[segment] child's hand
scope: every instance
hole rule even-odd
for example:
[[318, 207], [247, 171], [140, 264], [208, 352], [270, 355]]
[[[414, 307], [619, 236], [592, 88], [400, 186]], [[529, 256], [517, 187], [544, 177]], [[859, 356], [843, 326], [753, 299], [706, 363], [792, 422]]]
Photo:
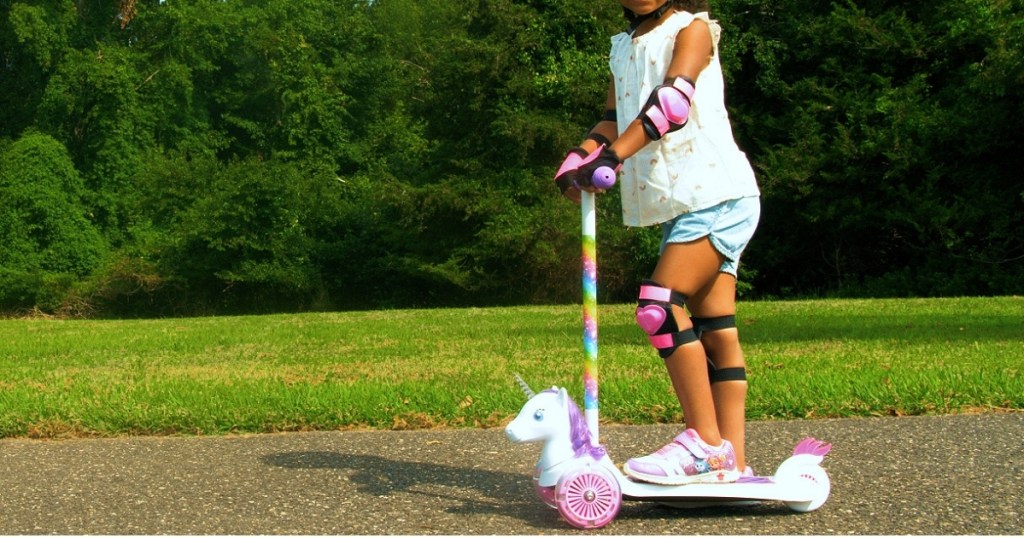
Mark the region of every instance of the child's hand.
[[616, 152], [605, 145], [602, 145], [585, 157], [573, 174], [573, 179], [576, 186], [589, 192], [603, 192], [614, 185], [616, 174], [622, 163]]
[[581, 147], [575, 147], [568, 152], [566, 156], [555, 175], [554, 180], [562, 195], [564, 195], [579, 202], [579, 191], [575, 181], [575, 176], [574, 174], [580, 165], [587, 156], [587, 152]]
[[576, 147], [569, 151], [556, 173], [554, 180], [562, 195], [577, 203], [581, 202], [581, 191], [596, 193], [602, 193], [615, 184], [615, 175], [621, 163], [614, 151], [603, 145], [589, 154], [581, 147]]

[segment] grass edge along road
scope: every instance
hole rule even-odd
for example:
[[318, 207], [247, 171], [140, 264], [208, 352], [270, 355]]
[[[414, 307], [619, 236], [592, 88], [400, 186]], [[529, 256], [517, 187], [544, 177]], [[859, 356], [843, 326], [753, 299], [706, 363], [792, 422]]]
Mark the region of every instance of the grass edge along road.
[[[0, 319], [0, 437], [56, 437], [138, 435], [200, 435], [356, 428], [494, 427], [504, 424], [519, 410], [524, 397], [511, 376], [516, 371], [536, 389], [563, 385], [581, 403], [582, 352], [579, 305], [383, 311], [147, 320]], [[737, 315], [751, 380], [747, 415], [750, 420], [956, 413], [1024, 408], [1024, 297], [834, 300], [740, 302]], [[643, 424], [682, 420], [664, 368], [633, 320], [634, 305], [602, 305], [599, 310], [601, 418], [608, 423]]]

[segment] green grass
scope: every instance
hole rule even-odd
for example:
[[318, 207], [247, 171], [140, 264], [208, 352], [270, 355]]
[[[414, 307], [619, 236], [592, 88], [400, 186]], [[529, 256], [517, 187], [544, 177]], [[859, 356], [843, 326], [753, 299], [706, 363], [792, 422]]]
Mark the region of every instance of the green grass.
[[[127, 321], [0, 319], [0, 436], [42, 437], [141, 434], [209, 434], [351, 428], [489, 427], [501, 425], [516, 413], [524, 400], [511, 375], [516, 371], [537, 389], [555, 384], [567, 387], [579, 403], [582, 395], [581, 309], [572, 306], [420, 310]], [[1024, 408], [1024, 297], [988, 298], [742, 302], [737, 317], [748, 362], [750, 384], [749, 419], [952, 413]], [[633, 305], [603, 305], [600, 309], [601, 418], [607, 423], [677, 422], [681, 417], [662, 364], [632, 320]]]

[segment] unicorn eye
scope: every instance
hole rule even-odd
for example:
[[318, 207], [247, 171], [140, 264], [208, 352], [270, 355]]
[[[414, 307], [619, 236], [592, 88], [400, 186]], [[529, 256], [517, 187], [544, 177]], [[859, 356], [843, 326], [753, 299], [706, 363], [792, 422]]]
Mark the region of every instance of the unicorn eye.
[[536, 421], [540, 421], [544, 420], [544, 410], [542, 409], [538, 409], [534, 414], [534, 418]]

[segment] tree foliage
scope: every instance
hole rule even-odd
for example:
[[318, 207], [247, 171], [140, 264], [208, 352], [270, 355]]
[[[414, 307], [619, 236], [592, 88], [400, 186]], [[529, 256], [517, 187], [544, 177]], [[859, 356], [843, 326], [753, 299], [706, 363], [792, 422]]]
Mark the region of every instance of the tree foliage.
[[[579, 296], [579, 220], [576, 207], [556, 196], [551, 171], [600, 115], [607, 83], [608, 38], [624, 26], [618, 5], [570, 0], [346, 0], [297, 0], [280, 4], [242, 0], [0, 0], [0, 307], [91, 312], [98, 315], [170, 315], [310, 309], [399, 307], [572, 301]], [[722, 51], [735, 134], [754, 163], [763, 192], [763, 221], [740, 269], [744, 292], [752, 296], [1008, 294], [1024, 292], [1024, 189], [1020, 185], [1024, 20], [1021, 0], [908, 2], [717, 0], [712, 13], [723, 23]], [[600, 200], [602, 300], [631, 301], [658, 256], [656, 230], [622, 228], [614, 191]]]
[[32, 131], [0, 151], [0, 245], [0, 305], [7, 308], [58, 307], [62, 296], [75, 280], [87, 276], [100, 262], [107, 245], [89, 219], [82, 198], [84, 186], [64, 147], [50, 136]]
[[728, 2], [728, 8], [745, 14], [728, 27], [742, 36], [732, 51], [748, 84], [732, 84], [732, 102], [741, 137], [756, 164], [765, 194], [765, 213], [748, 262], [758, 267], [758, 287], [775, 294], [840, 292], [849, 295], [916, 295], [1017, 293], [1024, 255], [1024, 199], [1014, 171], [1021, 167], [1017, 123], [1022, 115], [1020, 80], [1021, 2], [1012, 0], [993, 2], [913, 2], [896, 5], [886, 2]]

